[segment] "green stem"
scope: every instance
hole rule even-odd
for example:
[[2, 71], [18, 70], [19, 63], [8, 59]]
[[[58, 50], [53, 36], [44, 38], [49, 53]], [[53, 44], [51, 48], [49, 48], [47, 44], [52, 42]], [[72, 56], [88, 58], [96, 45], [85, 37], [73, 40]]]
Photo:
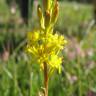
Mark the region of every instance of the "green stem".
[[17, 70], [15, 63], [14, 66], [14, 77], [13, 75], [14, 79], [14, 96], [17, 96], [17, 81], [16, 78], [17, 80], [17, 75], [16, 68]]
[[79, 87], [79, 96], [82, 96], [82, 88], [81, 83], [80, 72], [80, 68], [79, 70], [79, 79], [78, 83]]
[[30, 96], [32, 96], [32, 79], [33, 75], [31, 71], [30, 73]]
[[13, 78], [14, 82], [14, 96], [17, 96], [18, 91], [19, 92], [19, 96], [23, 96], [23, 95], [20, 88], [19, 89], [17, 78], [17, 70], [16, 72], [17, 69], [15, 64], [14, 66], [14, 74]]
[[29, 96], [33, 96], [32, 91], [32, 82], [33, 74], [32, 69], [31, 62], [29, 62], [28, 67], [27, 65], [29, 72], [29, 77], [30, 75], [29, 79], [30, 87], [29, 92]]
[[79, 90], [79, 96], [82, 96], [82, 87], [81, 83], [82, 85], [81, 79], [81, 75], [82, 77], [81, 72], [81, 68], [80, 64], [79, 57], [77, 57], [78, 61], [78, 67], [77, 65], [78, 69], [78, 88], [79, 86], [78, 92]]

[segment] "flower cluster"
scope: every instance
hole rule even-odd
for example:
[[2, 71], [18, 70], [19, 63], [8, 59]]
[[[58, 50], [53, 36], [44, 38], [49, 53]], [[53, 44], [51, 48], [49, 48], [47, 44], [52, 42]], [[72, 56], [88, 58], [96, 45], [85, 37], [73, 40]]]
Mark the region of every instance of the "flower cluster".
[[[27, 38], [28, 39], [27, 46], [27, 52], [31, 54], [32, 58], [33, 61], [37, 61], [38, 65], [39, 63], [42, 68], [43, 68], [43, 65], [45, 61], [49, 69], [58, 69], [60, 73], [61, 69], [62, 57], [60, 55], [61, 50], [65, 47], [64, 46], [67, 42], [63, 36], [56, 33], [54, 35], [53, 28], [53, 27], [57, 19], [58, 15], [58, 4], [56, 0], [55, 1], [54, 5], [52, 1], [53, 0], [44, 0], [43, 2], [44, 4], [44, 8], [42, 12], [42, 10], [40, 6], [41, 5], [38, 5], [37, 10], [38, 15], [40, 24], [40, 28], [35, 30], [35, 29], [31, 32], [28, 33]], [[44, 2], [45, 1], [47, 2]]]

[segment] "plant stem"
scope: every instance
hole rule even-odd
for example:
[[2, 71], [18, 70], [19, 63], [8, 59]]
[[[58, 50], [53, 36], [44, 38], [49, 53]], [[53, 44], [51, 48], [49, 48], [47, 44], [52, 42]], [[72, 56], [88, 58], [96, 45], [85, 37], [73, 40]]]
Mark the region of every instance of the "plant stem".
[[29, 81], [30, 83], [29, 96], [33, 96], [32, 93], [32, 82], [33, 74], [32, 70], [31, 61], [28, 65], [28, 66], [30, 77]]
[[30, 73], [30, 96], [32, 96], [32, 79], [33, 75], [31, 71]]
[[48, 96], [48, 73], [47, 68], [47, 64], [48, 63], [44, 62], [44, 81], [45, 91], [44, 96]]
[[81, 67], [80, 63], [79, 56], [77, 57], [78, 63], [78, 67], [77, 65], [78, 69], [78, 83], [79, 91], [78, 89], [79, 93], [79, 96], [82, 96], [82, 84], [81, 86], [82, 82], [81, 80], [82, 76], [81, 71]]

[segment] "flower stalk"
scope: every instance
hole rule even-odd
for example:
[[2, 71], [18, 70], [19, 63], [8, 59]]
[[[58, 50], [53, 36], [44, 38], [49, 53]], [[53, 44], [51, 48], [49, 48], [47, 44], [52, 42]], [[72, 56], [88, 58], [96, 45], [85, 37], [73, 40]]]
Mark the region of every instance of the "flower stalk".
[[48, 76], [47, 65], [44, 61], [44, 85], [45, 89], [44, 87], [45, 91], [44, 89], [45, 93], [44, 91], [44, 96], [48, 96], [48, 78], [49, 80]]

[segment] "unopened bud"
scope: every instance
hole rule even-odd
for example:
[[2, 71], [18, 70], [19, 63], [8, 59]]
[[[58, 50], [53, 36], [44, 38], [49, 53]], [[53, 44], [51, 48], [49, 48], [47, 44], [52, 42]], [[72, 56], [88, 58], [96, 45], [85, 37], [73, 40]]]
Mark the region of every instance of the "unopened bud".
[[44, 28], [44, 22], [43, 13], [41, 8], [40, 5], [38, 5], [37, 10], [37, 12], [40, 24], [41, 27]]
[[53, 10], [51, 21], [52, 25], [53, 23], [54, 25], [57, 20], [59, 8], [58, 6], [58, 2], [56, 2], [56, 3]]
[[39, 19], [40, 21], [42, 17], [42, 11], [40, 6], [39, 4], [37, 8], [37, 12]]
[[44, 12], [45, 11], [50, 9], [50, 0], [43, 0], [44, 10], [45, 8]]
[[45, 14], [45, 27], [48, 27], [50, 22], [50, 15], [49, 11], [46, 11]]

